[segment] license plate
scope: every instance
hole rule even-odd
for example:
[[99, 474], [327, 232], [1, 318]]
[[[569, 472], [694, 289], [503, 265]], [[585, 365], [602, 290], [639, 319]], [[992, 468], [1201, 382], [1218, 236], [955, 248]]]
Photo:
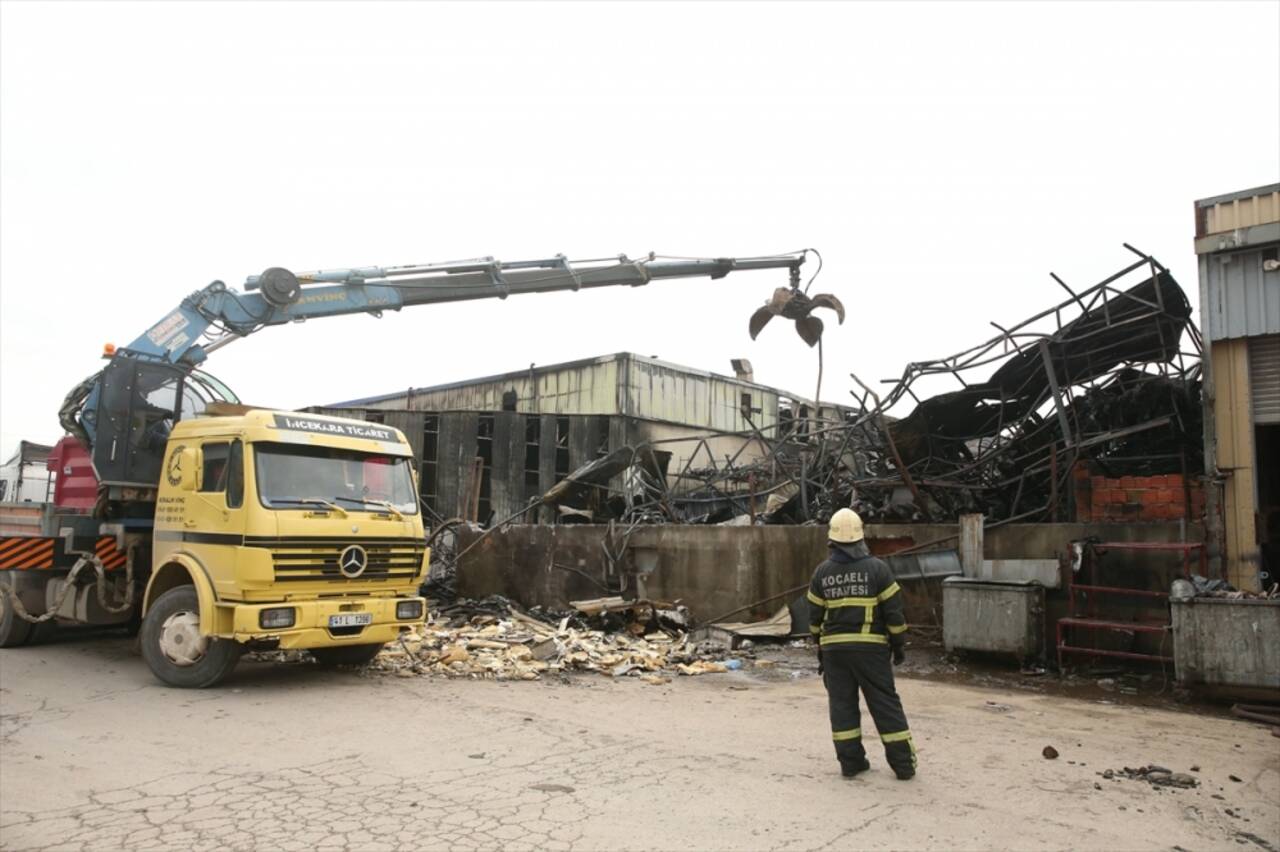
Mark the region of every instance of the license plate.
[[366, 626], [372, 623], [372, 613], [360, 612], [362, 613], [343, 613], [329, 616], [328, 625], [331, 628], [336, 628], [362, 626]]

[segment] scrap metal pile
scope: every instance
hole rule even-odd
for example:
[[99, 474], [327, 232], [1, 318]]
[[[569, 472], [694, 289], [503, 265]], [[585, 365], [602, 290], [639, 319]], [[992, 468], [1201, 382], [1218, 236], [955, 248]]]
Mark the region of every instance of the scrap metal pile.
[[[739, 453], [717, 461], [705, 439], [680, 471], [671, 471], [660, 441], [642, 448], [624, 448], [576, 472], [541, 502], [560, 507], [572, 493], [582, 503], [584, 488], [608, 494], [595, 502], [594, 522], [781, 524], [824, 523], [835, 509], [849, 505], [871, 521], [945, 521], [967, 512], [985, 513], [989, 521], [1069, 519], [1072, 469], [1086, 462], [1101, 476], [1202, 472], [1200, 339], [1185, 292], [1157, 260], [1126, 245], [1139, 259], [1098, 283], [1077, 292], [1053, 275], [1069, 298], [1009, 327], [991, 323], [1000, 333], [956, 355], [910, 364], [882, 396], [854, 376], [856, 406], [844, 410], [838, 423], [795, 410], [775, 424], [743, 433]], [[926, 396], [923, 386], [952, 385]]]

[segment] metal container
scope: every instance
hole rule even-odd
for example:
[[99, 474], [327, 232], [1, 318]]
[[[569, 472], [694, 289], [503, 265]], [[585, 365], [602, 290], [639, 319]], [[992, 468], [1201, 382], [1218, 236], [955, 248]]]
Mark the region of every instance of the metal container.
[[1182, 684], [1280, 689], [1280, 600], [1237, 600], [1201, 597], [1182, 601], [1171, 601], [1173, 642], [1176, 678]]
[[1024, 660], [1039, 657], [1043, 648], [1044, 588], [1031, 582], [1015, 583], [982, 581], [976, 579], [952, 577], [943, 581], [943, 638], [946, 651], [965, 650], [1010, 654]]

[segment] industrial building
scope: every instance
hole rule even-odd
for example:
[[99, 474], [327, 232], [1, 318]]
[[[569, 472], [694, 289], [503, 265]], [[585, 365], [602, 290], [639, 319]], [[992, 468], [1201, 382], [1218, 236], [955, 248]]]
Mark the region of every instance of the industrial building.
[[[815, 409], [811, 400], [754, 382], [750, 362], [734, 359], [735, 376], [718, 375], [627, 352], [528, 369], [503, 374], [336, 403], [315, 411], [361, 417], [402, 429], [420, 458], [420, 485], [424, 503], [438, 515], [500, 520], [518, 512], [581, 466], [625, 447], [652, 446], [669, 488], [680, 494], [699, 484], [681, 475], [697, 469], [751, 465], [767, 456], [764, 438], [809, 431], [815, 424], [838, 421], [853, 409], [827, 403]], [[557, 517], [544, 508], [539, 520], [552, 523]], [[590, 521], [594, 513], [586, 507], [576, 518]], [[723, 500], [708, 499], [708, 512]]]
[[[1255, 590], [1274, 582], [1280, 567], [1280, 183], [1195, 201], [1195, 248], [1198, 259], [1205, 374], [1205, 458], [1220, 488], [1221, 507], [1209, 503], [1209, 543], [1225, 561], [1229, 581], [1239, 588]], [[1210, 489], [1210, 500], [1220, 499], [1218, 489]]]

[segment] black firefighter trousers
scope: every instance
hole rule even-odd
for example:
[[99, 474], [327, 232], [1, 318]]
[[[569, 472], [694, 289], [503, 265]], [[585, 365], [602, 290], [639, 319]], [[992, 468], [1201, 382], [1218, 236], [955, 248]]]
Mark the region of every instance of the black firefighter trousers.
[[887, 763], [898, 775], [914, 773], [916, 763], [916, 754], [900, 699], [895, 688], [890, 650], [887, 645], [866, 645], [859, 647], [823, 647], [824, 683], [828, 694], [831, 728], [837, 757], [844, 771], [857, 771], [863, 767], [866, 756], [862, 738], [859, 690], [865, 697], [868, 708], [884, 746]]

